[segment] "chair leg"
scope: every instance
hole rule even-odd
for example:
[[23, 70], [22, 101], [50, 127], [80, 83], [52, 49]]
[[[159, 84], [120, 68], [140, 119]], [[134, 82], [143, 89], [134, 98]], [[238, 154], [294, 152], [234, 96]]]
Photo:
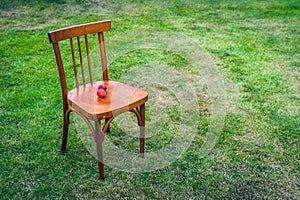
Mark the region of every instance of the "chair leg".
[[[110, 133], [110, 125], [109, 125], [106, 132], [109, 133]], [[110, 119], [105, 119], [105, 125], [109, 120]]]
[[103, 153], [102, 144], [104, 139], [104, 135], [102, 133], [101, 128], [100, 121], [95, 121], [95, 135], [97, 150], [98, 161], [98, 165], [100, 180], [104, 180], [104, 170], [103, 157]]
[[144, 104], [140, 106], [140, 113], [141, 117], [140, 128], [140, 157], [143, 158], [144, 158], [144, 154], [145, 138], [145, 104]]
[[63, 126], [62, 142], [61, 151], [63, 155], [66, 151], [67, 142], [68, 136], [68, 124], [66, 120], [67, 119], [64, 119]]

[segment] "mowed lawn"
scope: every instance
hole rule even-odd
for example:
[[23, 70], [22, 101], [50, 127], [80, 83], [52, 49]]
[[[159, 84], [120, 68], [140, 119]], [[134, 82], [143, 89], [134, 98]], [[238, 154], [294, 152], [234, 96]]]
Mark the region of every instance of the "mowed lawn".
[[[0, 5], [0, 142], [0, 199], [72, 199], [76, 198], [89, 199], [260, 199], [300, 199], [300, 81], [300, 2], [296, 0], [285, 1], [281, 0], [256, 1], [252, 0], [213, 1], [183, 0], [155, 0], [151, 1], [133, 0], [128, 1], [42, 0], [33, 1], [27, 0], [1, 0]], [[52, 47], [49, 42], [47, 35], [49, 31], [77, 24], [112, 19], [112, 31], [107, 34], [107, 39], [134, 30], [158, 30], [162, 33], [174, 32], [198, 41], [203, 51], [210, 55], [223, 82], [226, 95], [227, 104], [225, 116], [217, 143], [207, 156], [201, 156], [201, 148], [210, 124], [211, 108], [210, 93], [204, 83], [197, 97], [199, 106], [199, 128], [194, 131], [196, 135], [187, 151], [170, 165], [156, 170], [142, 173], [131, 173], [105, 166], [106, 181], [100, 182], [96, 160], [92, 157], [79, 137], [74, 125], [70, 126], [68, 152], [64, 155], [60, 154], [62, 117], [61, 91], [59, 79]], [[111, 63], [110, 77], [117, 79], [126, 72], [126, 67], [145, 65], [151, 61], [173, 67], [182, 73], [193, 73], [189, 61], [171, 50], [145, 48], [128, 52]], [[172, 136], [172, 129], [165, 128], [163, 133], [153, 136], [146, 143], [146, 152], [164, 147]], [[129, 137], [115, 129], [115, 133], [110, 138], [117, 144], [130, 149], [130, 145], [122, 144], [122, 138]], [[176, 118], [177, 110], [171, 110], [167, 113]], [[68, 54], [70, 49], [65, 48], [62, 52]], [[127, 38], [127, 42], [135, 38]]]

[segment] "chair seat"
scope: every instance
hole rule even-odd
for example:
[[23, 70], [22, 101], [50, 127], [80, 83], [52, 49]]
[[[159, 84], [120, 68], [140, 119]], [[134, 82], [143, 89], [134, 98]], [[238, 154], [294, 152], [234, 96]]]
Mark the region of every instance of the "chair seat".
[[[148, 93], [144, 91], [125, 84], [113, 81], [108, 81], [102, 82], [95, 82], [91, 84], [87, 84], [84, 86], [80, 86], [72, 90], [68, 94], [68, 104], [74, 108], [78, 112], [91, 119], [102, 119], [109, 118], [116, 115], [121, 113], [132, 109], [143, 104], [147, 101], [148, 97]], [[103, 83], [107, 86], [106, 95], [104, 98], [99, 98], [97, 95], [98, 86]]]

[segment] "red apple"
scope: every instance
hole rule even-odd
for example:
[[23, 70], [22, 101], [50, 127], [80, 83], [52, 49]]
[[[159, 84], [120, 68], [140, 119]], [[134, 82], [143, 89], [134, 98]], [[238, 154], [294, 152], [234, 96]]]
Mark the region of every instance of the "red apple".
[[102, 98], [106, 96], [106, 91], [104, 89], [100, 88], [99, 90], [98, 88], [97, 94], [99, 98]]

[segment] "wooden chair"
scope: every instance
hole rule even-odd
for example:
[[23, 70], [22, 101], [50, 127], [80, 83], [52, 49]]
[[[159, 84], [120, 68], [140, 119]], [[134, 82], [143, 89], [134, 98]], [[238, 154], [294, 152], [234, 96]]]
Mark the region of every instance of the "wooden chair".
[[[104, 181], [104, 170], [102, 144], [105, 133], [109, 131], [110, 124], [117, 115], [127, 111], [133, 112], [137, 117], [138, 124], [140, 127], [140, 156], [144, 158], [145, 128], [145, 103], [148, 99], [148, 95], [145, 91], [117, 82], [108, 80], [108, 73], [104, 40], [104, 32], [110, 31], [112, 22], [108, 20], [73, 26], [49, 32], [48, 34], [50, 42], [53, 46], [61, 84], [63, 108], [63, 127], [61, 153], [65, 153], [66, 149], [68, 134], [69, 116], [72, 111], [80, 115], [87, 124], [91, 131], [95, 140], [97, 146], [98, 164], [100, 179]], [[70, 44], [70, 52], [72, 57], [76, 87], [70, 91], [68, 90], [65, 71], [59, 46], [59, 42], [65, 40], [69, 40]], [[97, 34], [100, 51], [101, 58], [103, 81], [94, 81], [97, 77], [93, 77], [88, 39], [89, 34]], [[88, 75], [86, 78], [84, 71], [83, 60], [84, 54], [81, 48], [81, 36], [84, 39], [87, 62]], [[100, 84], [107, 85], [107, 95], [103, 98], [98, 98], [96, 92]], [[78, 73], [74, 48], [73, 39], [77, 40], [79, 62], [80, 64], [80, 76]], [[79, 85], [78, 77], [82, 77], [82, 85]], [[104, 124], [101, 130], [101, 120], [104, 120]], [[89, 82], [85, 81], [89, 78]]]

